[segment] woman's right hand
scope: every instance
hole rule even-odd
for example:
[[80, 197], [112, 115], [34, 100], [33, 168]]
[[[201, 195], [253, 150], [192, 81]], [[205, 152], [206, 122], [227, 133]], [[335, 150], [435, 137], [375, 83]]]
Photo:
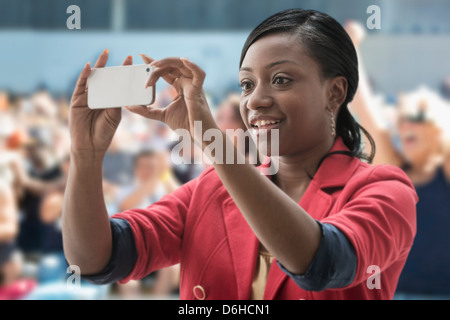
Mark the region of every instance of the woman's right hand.
[[[121, 120], [121, 108], [99, 109], [94, 110], [89, 108], [87, 104], [87, 96], [88, 92], [87, 83], [87, 79], [91, 71], [90, 63], [86, 64], [81, 72], [74, 90], [70, 104], [69, 123], [69, 128], [71, 139], [71, 150], [72, 154], [93, 156], [103, 158], [104, 155], [110, 144], [118, 126]], [[99, 57], [93, 68], [101, 68], [105, 66], [108, 59], [108, 50], [105, 50]], [[125, 65], [132, 65], [132, 59], [129, 55], [122, 64]]]

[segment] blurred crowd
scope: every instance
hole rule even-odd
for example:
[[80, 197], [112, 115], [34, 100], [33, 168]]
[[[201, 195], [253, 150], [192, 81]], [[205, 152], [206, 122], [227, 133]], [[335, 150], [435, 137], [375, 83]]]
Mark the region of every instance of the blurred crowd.
[[[178, 297], [178, 266], [156, 271], [142, 280], [120, 285], [96, 286], [83, 282], [76, 285], [64, 259], [60, 221], [65, 184], [70, 163], [70, 141], [68, 128], [69, 96], [56, 97], [43, 88], [28, 96], [14, 96], [5, 91], [0, 92], [0, 299], [93, 299], [153, 297], [167, 299]], [[376, 143], [377, 151], [374, 164], [386, 163], [399, 166], [409, 175], [419, 193], [417, 237], [399, 283], [397, 298], [450, 297], [450, 249], [448, 251], [450, 222], [450, 141], [449, 137], [450, 107], [450, 78], [444, 81], [441, 93], [419, 86], [417, 90], [398, 94], [395, 101], [373, 92], [364, 69], [364, 57], [360, 57], [361, 78], [358, 93], [350, 107], [355, 117], [372, 135]], [[104, 160], [104, 194], [109, 214], [133, 208], [146, 207], [174, 189], [199, 175], [208, 164], [195, 161], [174, 165], [171, 149], [177, 141], [172, 131], [162, 123], [149, 120], [124, 110], [122, 121]], [[245, 128], [239, 114], [239, 95], [232, 93], [212, 109], [221, 130]], [[358, 50], [365, 37], [364, 28], [350, 21], [346, 27]], [[163, 107], [173, 99], [175, 94], [169, 86], [158, 92], [156, 104]], [[191, 152], [191, 157], [199, 153]]]
[[[77, 285], [64, 257], [60, 224], [65, 185], [70, 164], [70, 140], [68, 126], [70, 97], [56, 97], [43, 88], [28, 96], [14, 96], [5, 91], [0, 93], [0, 299], [61, 299], [122, 298], [126, 299], [153, 298], [169, 299], [178, 297], [178, 285], [179, 265], [154, 272], [142, 280], [107, 286], [95, 286], [83, 281]], [[172, 147], [179, 142], [176, 135], [163, 123], [146, 119], [123, 109], [121, 123], [104, 159], [103, 172], [104, 181], [103, 189], [109, 215], [132, 208], [145, 208], [179, 186], [196, 177], [209, 165], [203, 158], [193, 159], [202, 153], [191, 150], [188, 159], [173, 159], [184, 155], [171, 153]], [[245, 129], [239, 113], [239, 95], [231, 93], [218, 107], [213, 107], [219, 126], [224, 129]], [[175, 94], [169, 86], [157, 93], [156, 105], [162, 107], [168, 105]]]
[[[409, 92], [399, 92], [394, 99], [375, 93], [365, 69], [364, 58], [359, 51], [366, 37], [365, 28], [356, 22], [347, 22], [346, 28], [358, 52], [360, 77], [358, 90], [350, 106], [350, 110], [358, 121], [372, 136], [376, 145], [376, 152], [373, 164], [388, 164], [400, 167], [408, 175], [415, 187], [419, 198], [417, 206], [417, 233], [406, 263], [399, 280], [395, 297], [397, 299], [450, 299], [450, 252], [449, 248], [450, 238], [450, 160], [450, 78], [443, 79], [440, 90], [433, 90], [420, 83], [416, 89]], [[397, 76], [393, 70], [392, 76]], [[365, 146], [370, 145], [365, 140]]]

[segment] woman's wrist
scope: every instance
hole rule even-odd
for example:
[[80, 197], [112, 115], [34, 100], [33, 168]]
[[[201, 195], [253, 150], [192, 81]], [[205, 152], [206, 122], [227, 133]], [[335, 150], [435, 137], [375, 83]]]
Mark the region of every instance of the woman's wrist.
[[78, 168], [84, 170], [91, 169], [102, 170], [104, 155], [106, 153], [95, 151], [75, 151], [71, 150], [70, 155], [71, 168], [77, 169]]

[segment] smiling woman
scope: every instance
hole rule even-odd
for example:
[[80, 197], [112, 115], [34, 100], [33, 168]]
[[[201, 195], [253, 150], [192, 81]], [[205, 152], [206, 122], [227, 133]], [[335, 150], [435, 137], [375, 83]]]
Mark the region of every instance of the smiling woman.
[[[392, 299], [399, 276], [415, 236], [415, 205], [417, 198], [411, 182], [401, 170], [390, 166], [372, 166], [360, 160], [367, 158], [361, 151], [361, 128], [348, 112], [347, 103], [352, 100], [358, 81], [356, 52], [349, 37], [340, 24], [330, 17], [317, 11], [294, 9], [278, 13], [264, 21], [250, 34], [242, 52], [239, 76], [242, 88], [240, 111], [244, 123], [255, 135], [279, 133], [279, 154], [266, 153], [264, 163], [258, 167], [248, 163], [215, 163], [201, 175], [145, 209], [131, 209], [108, 218], [102, 195], [101, 170], [103, 156], [120, 121], [120, 110], [90, 110], [86, 105], [86, 81], [91, 66], [86, 65], [79, 78], [71, 103], [72, 166], [67, 185], [63, 216], [64, 245], [67, 261], [79, 266], [85, 279], [96, 283], [123, 282], [144, 277], [152, 271], [178, 263], [181, 267], [180, 295], [181, 299]], [[212, 116], [203, 91], [204, 71], [185, 58], [168, 58], [156, 61], [143, 54], [144, 61], [155, 68], [147, 83], [150, 87], [162, 78], [178, 91], [178, 97], [164, 109], [148, 106], [132, 106], [127, 109], [144, 117], [164, 122], [174, 130], [185, 129], [206, 154], [211, 142], [200, 138], [209, 130], [220, 129]], [[381, 272], [381, 282], [376, 290], [367, 285], [367, 269], [376, 265]], [[97, 60], [96, 67], [104, 67], [109, 54], [105, 51]], [[273, 161], [279, 164], [275, 175], [268, 174], [265, 170]], [[216, 137], [230, 146], [226, 132]], [[195, 131], [197, 121], [203, 126]]]

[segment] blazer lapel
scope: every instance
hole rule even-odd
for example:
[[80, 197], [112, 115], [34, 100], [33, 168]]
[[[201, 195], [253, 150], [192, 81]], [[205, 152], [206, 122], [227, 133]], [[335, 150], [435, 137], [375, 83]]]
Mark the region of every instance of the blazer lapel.
[[255, 268], [257, 255], [259, 247], [259, 241], [254, 234], [234, 202], [231, 198], [224, 202], [224, 220], [226, 229], [233, 263], [233, 267], [235, 272], [238, 290], [238, 299], [249, 299], [251, 291], [251, 287]]

